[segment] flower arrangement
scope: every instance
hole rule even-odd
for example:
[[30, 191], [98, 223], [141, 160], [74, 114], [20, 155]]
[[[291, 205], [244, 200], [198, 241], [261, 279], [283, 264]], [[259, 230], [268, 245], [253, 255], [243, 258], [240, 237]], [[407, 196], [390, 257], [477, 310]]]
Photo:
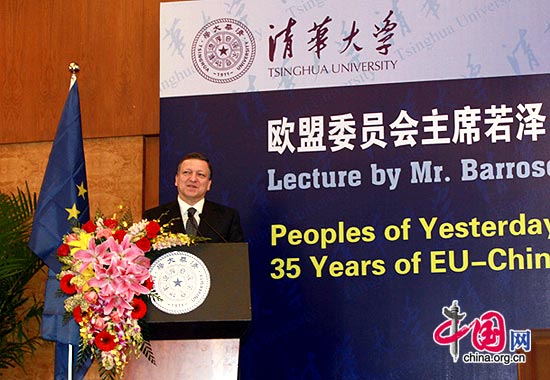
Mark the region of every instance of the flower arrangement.
[[69, 296], [65, 301], [65, 309], [80, 327], [80, 360], [90, 355], [97, 361], [102, 379], [123, 379], [124, 369], [131, 355], [139, 357], [141, 351], [152, 363], [156, 363], [149, 343], [142, 335], [143, 321], [147, 308], [144, 297], [153, 295], [153, 281], [149, 272], [150, 260], [146, 255], [149, 251], [167, 248], [174, 246], [195, 244], [196, 238], [183, 234], [170, 233], [155, 220], [142, 220], [136, 223], [131, 223], [129, 213], [125, 212], [120, 220], [115, 215], [111, 218], [105, 218], [97, 214], [94, 219], [78, 227], [73, 227], [71, 232], [65, 235], [57, 253], [63, 267], [59, 275], [61, 291]]

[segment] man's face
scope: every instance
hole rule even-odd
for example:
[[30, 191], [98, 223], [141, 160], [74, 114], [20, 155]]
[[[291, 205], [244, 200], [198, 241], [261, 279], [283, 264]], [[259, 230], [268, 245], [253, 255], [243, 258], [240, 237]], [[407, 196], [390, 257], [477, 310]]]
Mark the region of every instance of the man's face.
[[177, 187], [179, 197], [187, 203], [193, 205], [205, 197], [206, 192], [210, 190], [211, 183], [208, 163], [199, 159], [189, 159], [182, 162], [178, 172], [175, 177], [175, 186]]

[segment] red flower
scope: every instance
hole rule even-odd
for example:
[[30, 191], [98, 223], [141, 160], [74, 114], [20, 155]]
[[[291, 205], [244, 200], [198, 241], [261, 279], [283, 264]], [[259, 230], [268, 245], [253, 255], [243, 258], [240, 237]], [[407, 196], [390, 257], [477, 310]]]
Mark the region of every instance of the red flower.
[[151, 248], [151, 244], [149, 240], [146, 238], [144, 237], [140, 239], [135, 243], [137, 247], [141, 249], [142, 251], [147, 252]]
[[93, 232], [95, 231], [97, 227], [95, 223], [90, 220], [83, 225], [82, 224], [82, 229], [89, 233]]
[[111, 229], [115, 229], [118, 225], [118, 221], [115, 219], [109, 218], [104, 221], [104, 226]]
[[152, 277], [148, 277], [150, 278], [147, 278], [143, 285], [147, 288], [147, 289], [152, 290], [154, 286], [154, 283]]
[[68, 256], [68, 255], [70, 251], [70, 247], [67, 244], [63, 244], [59, 246], [57, 250], [57, 255], [61, 257], [62, 256]]
[[76, 322], [79, 323], [81, 322], [83, 318], [82, 317], [82, 312], [80, 304], [73, 309], [73, 316]]
[[148, 238], [154, 238], [159, 233], [160, 229], [160, 225], [155, 221], [151, 221], [146, 225], [145, 230]]
[[115, 336], [114, 336], [107, 331], [103, 330], [97, 335], [96, 336], [94, 340], [94, 344], [102, 351], [110, 351], [116, 348]]
[[66, 294], [71, 295], [76, 293], [76, 286], [70, 283], [71, 279], [76, 276], [73, 274], [66, 274], [61, 278], [60, 283], [60, 287], [62, 291]]
[[114, 232], [113, 236], [118, 243], [121, 243], [124, 238], [125, 234], [126, 236], [126, 231], [124, 230], [118, 230]]
[[132, 303], [133, 309], [131, 313], [131, 317], [135, 319], [140, 319], [144, 317], [147, 311], [147, 307], [145, 303], [142, 299], [138, 298], [134, 298]]

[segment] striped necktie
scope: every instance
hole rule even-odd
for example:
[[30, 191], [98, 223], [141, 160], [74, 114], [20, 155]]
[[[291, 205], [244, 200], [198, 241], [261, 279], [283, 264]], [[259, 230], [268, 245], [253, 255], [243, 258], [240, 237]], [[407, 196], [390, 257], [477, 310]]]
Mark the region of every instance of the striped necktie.
[[194, 216], [195, 212], [196, 214], [196, 209], [192, 207], [188, 209], [188, 219], [185, 226], [186, 232], [189, 235], [196, 236], [198, 232], [198, 227], [197, 222]]

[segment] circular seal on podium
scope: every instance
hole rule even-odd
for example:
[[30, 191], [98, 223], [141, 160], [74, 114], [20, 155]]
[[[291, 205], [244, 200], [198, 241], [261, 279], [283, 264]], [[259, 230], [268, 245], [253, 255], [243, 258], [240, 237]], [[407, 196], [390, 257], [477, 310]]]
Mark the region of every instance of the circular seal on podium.
[[191, 253], [183, 251], [172, 251], [162, 255], [151, 264], [150, 271], [154, 281], [154, 287], [153, 289], [158, 297], [152, 295], [151, 302], [160, 310], [169, 314], [184, 314], [192, 311], [199, 307], [205, 300], [209, 293], [211, 282], [210, 275], [208, 269], [202, 260], [198, 257]]

